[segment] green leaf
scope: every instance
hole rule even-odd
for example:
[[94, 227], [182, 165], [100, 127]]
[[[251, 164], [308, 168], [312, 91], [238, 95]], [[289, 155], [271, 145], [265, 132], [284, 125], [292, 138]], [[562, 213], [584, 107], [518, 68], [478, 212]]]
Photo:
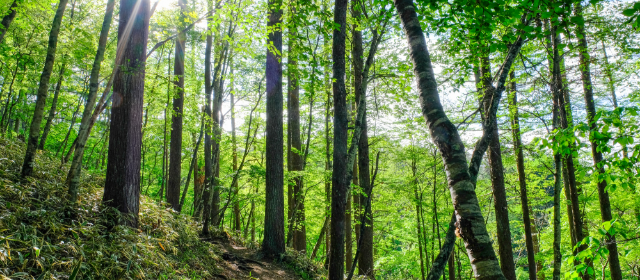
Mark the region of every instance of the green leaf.
[[629, 8], [631, 9], [627, 9], [623, 10], [622, 14], [628, 17], [633, 16], [635, 14], [636, 10], [637, 9]]

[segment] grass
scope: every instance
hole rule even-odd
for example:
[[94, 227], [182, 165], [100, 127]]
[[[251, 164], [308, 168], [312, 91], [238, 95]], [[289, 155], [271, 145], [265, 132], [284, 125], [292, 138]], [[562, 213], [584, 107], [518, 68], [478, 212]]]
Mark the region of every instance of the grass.
[[198, 231], [201, 225], [189, 217], [172, 211], [146, 197], [141, 197], [140, 229], [108, 224], [118, 215], [116, 211], [101, 206], [103, 178], [93, 175], [85, 175], [80, 192], [81, 201], [75, 207], [65, 199], [67, 189], [64, 183], [66, 168], [59, 168], [59, 162], [40, 153], [37, 157], [34, 176], [23, 181], [18, 176], [24, 151], [22, 143], [0, 138], [0, 279], [112, 279], [210, 279], [216, 272], [220, 260], [215, 245], [199, 240]]

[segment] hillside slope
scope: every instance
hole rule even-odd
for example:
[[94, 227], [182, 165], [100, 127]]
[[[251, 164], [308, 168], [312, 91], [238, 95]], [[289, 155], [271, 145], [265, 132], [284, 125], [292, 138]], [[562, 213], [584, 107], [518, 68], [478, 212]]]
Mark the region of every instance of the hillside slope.
[[101, 205], [103, 178], [86, 174], [81, 186], [80, 203], [75, 207], [66, 201], [65, 170], [58, 161], [40, 153], [37, 157], [34, 176], [23, 181], [18, 177], [24, 143], [0, 138], [0, 279], [260, 279], [293, 279], [312, 278], [318, 268], [303, 257], [288, 253], [287, 261], [256, 260], [256, 251], [242, 246], [243, 240], [235, 240], [224, 232], [216, 232], [213, 237], [201, 238], [198, 233], [201, 226], [197, 221], [169, 209], [145, 196], [141, 197], [140, 228], [134, 229], [109, 223], [118, 213]]

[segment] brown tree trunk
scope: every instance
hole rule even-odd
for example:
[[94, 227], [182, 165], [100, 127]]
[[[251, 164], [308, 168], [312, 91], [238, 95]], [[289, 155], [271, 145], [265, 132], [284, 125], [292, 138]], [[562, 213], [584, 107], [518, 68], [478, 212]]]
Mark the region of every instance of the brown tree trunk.
[[[560, 192], [563, 182], [561, 177], [565, 177], [562, 175], [562, 159], [559, 152], [554, 152], [554, 184], [553, 217], [553, 255], [554, 253], [553, 262], [553, 269], [552, 280], [560, 280], [562, 260], [561, 243], [561, 225]], [[562, 85], [561, 80], [555, 73], [552, 77], [552, 82], [550, 86], [553, 94], [553, 129], [560, 129], [560, 104], [558, 98]], [[571, 211], [570, 206], [567, 210]], [[570, 221], [573, 221], [571, 217]]]
[[57, 107], [57, 103], [63, 80], [64, 79], [65, 63], [63, 62], [61, 66], [59, 74], [58, 79], [54, 93], [54, 97], [53, 97], [51, 106], [43, 132], [42, 136], [39, 143], [38, 149], [43, 150], [54, 118], [56, 113]]
[[[138, 223], [139, 200], [140, 190], [141, 132], [143, 104], [146, 52], [148, 39], [149, 13], [149, 0], [121, 0], [118, 33], [119, 45], [122, 45], [121, 60], [122, 64], [116, 66], [127, 70], [117, 72], [114, 81], [114, 94], [111, 117], [108, 159], [103, 203], [117, 209], [128, 218], [126, 224], [137, 229]], [[126, 26], [131, 22], [130, 29]]]
[[[281, 57], [282, 49], [282, 30], [275, 29], [268, 34], [268, 42], [274, 50], [267, 49], [266, 74], [266, 114], [266, 189], [264, 235], [262, 246], [262, 252], [267, 255], [277, 256], [285, 252], [284, 214], [283, 165], [283, 108], [282, 71]], [[268, 28], [282, 24], [282, 0], [269, 0]]]
[[[493, 196], [494, 198], [494, 208], [496, 219], [497, 235], [499, 250], [500, 262], [500, 266], [504, 275], [508, 279], [516, 279], [515, 266], [513, 256], [507, 198], [504, 177], [504, 169], [502, 161], [500, 138], [498, 128], [497, 118], [493, 118], [493, 126], [497, 129], [494, 129], [487, 152], [487, 157], [489, 162]], [[481, 65], [480, 69], [484, 95], [494, 96], [489, 91], [493, 90], [489, 57], [484, 57], [480, 59]], [[488, 113], [493, 100], [484, 96], [483, 101], [484, 111]]]
[[18, 5], [24, 0], [14, 0], [12, 4], [9, 9], [9, 13], [2, 18], [0, 29], [0, 43], [2, 43], [4, 37], [10, 25], [16, 16], [17, 14], [17, 9]]
[[[237, 153], [237, 147], [235, 119], [235, 97], [232, 90], [230, 94], [231, 102], [231, 116], [232, 138], [232, 166], [234, 174], [238, 172]], [[235, 200], [233, 205], [234, 227], [233, 227], [235, 231], [240, 231], [241, 229], [240, 208], [238, 196], [239, 191], [237, 179], [234, 184], [230, 187], [234, 190], [234, 200]]]
[[[204, 148], [205, 174], [203, 195], [202, 193], [201, 201], [203, 213], [203, 220], [208, 221], [211, 206], [209, 198], [212, 192], [213, 181], [212, 146], [211, 140], [212, 126], [212, 93], [213, 93], [211, 77], [211, 63], [213, 39], [211, 33], [212, 20], [209, 16], [207, 19], [207, 30], [205, 52], [205, 64], [204, 68], [205, 74], [204, 80], [205, 94], [205, 135]], [[209, 235], [209, 229], [208, 225], [204, 225], [202, 231], [203, 235]], [[213, 6], [212, 0], [207, 0], [207, 4], [209, 12], [212, 12]], [[196, 210], [196, 216], [200, 211]]]
[[422, 237], [422, 233], [420, 217], [421, 206], [421, 202], [418, 195], [418, 182], [417, 171], [416, 160], [414, 157], [412, 160], [412, 171], [414, 179], [414, 196], [416, 203], [416, 225], [418, 237], [419, 251], [421, 274], [421, 279], [424, 280], [425, 278], [425, 269], [423, 251]]
[[[183, 112], [184, 108], [184, 66], [185, 48], [186, 34], [179, 31], [175, 44], [174, 75], [175, 93], [173, 98], [171, 132], [169, 170], [169, 177], [167, 189], [167, 201], [175, 211], [179, 211], [179, 207], [182, 157]], [[186, 0], [179, 0], [180, 12], [179, 22], [184, 22], [187, 11], [187, 5]], [[183, 28], [180, 24], [178, 30]]]
[[[99, 84], [99, 76], [101, 68], [101, 64], [104, 58], [110, 27], [112, 22], [115, 0], [108, 0], [106, 10], [98, 43], [98, 47], [92, 68], [89, 80], [89, 92], [83, 113], [77, 138], [76, 139], [76, 147], [74, 157], [66, 179], [66, 183], [69, 188], [68, 193], [72, 202], [77, 201], [80, 178], [82, 167], [82, 161], [86, 143], [90, 134], [92, 114], [95, 106]], [[41, 146], [43, 146], [43, 142], [46, 134], [42, 135]], [[58, 88], [56, 88], [56, 97], [54, 97], [54, 103], [57, 96]], [[52, 109], [53, 112], [53, 104]]]
[[531, 220], [529, 210], [528, 195], [524, 162], [524, 155], [522, 147], [521, 135], [519, 119], [517, 95], [517, 85], [515, 81], [515, 74], [512, 70], [511, 75], [511, 88], [510, 109], [514, 147], [514, 152], [516, 156], [516, 165], [518, 173], [518, 178], [520, 189], [521, 206], [523, 215], [523, 220], [525, 232], [525, 240], [527, 251], [529, 279], [532, 280], [536, 280], [537, 270], [536, 271], [535, 252], [532, 237]]
[[[576, 23], [576, 35], [578, 42], [580, 65], [580, 69], [583, 86], [585, 104], [590, 131], [590, 138], [593, 161], [598, 174], [598, 179], [597, 184], [600, 210], [603, 223], [612, 220], [611, 206], [606, 180], [599, 176], [606, 174], [603, 162], [603, 156], [598, 147], [598, 142], [594, 135], [598, 128], [596, 118], [596, 110], [593, 95], [593, 87], [591, 79], [590, 62], [590, 56], [588, 52], [588, 48], [584, 24]], [[608, 261], [612, 280], [622, 280], [622, 275], [618, 253], [617, 244], [614, 236], [607, 232], [605, 242], [609, 253], [609, 257]], [[582, 3], [575, 3], [575, 9], [574, 11], [576, 16], [582, 16]]]
[[54, 63], [61, 24], [68, 0], [60, 0], [53, 21], [49, 36], [47, 53], [42, 73], [40, 79], [35, 108], [31, 122], [25, 155], [22, 167], [21, 176], [24, 177], [31, 176], [33, 171], [34, 160], [40, 133], [40, 128], [43, 116], [47, 98], [50, 78]]

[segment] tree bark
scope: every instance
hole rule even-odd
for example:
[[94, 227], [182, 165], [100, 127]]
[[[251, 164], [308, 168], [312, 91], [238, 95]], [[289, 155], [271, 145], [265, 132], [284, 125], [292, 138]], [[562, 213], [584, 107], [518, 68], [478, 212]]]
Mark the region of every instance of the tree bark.
[[[233, 92], [230, 93], [231, 103], [231, 115], [232, 137], [232, 166], [234, 174], [238, 172], [237, 153], [237, 147], [235, 119], [235, 103], [234, 96]], [[234, 219], [234, 231], [241, 231], [240, 207], [238, 197], [239, 190], [237, 181], [231, 186], [234, 192], [235, 199], [233, 207]]]
[[[587, 118], [590, 129], [590, 141], [594, 167], [597, 171], [597, 184], [600, 210], [602, 221], [607, 222], [612, 220], [611, 205], [609, 195], [607, 191], [607, 181], [603, 177], [606, 173], [603, 162], [603, 155], [599, 148], [595, 134], [599, 128], [595, 119], [596, 115], [596, 111], [593, 93], [593, 87], [591, 79], [590, 62], [590, 56], [588, 52], [588, 48], [584, 24], [576, 23], [576, 36], [578, 39], [578, 43], [581, 77], [583, 86], [585, 105], [587, 113]], [[615, 237], [607, 232], [605, 240], [606, 246], [609, 252], [609, 257], [608, 261], [612, 280], [622, 280], [622, 274]], [[575, 8], [574, 12], [576, 16], [582, 16], [582, 3], [574, 3]]]
[[[175, 44], [174, 77], [175, 93], [173, 97], [170, 150], [169, 169], [169, 179], [167, 189], [167, 201], [175, 211], [179, 210], [181, 170], [183, 122], [184, 100], [184, 62], [186, 34], [179, 31]], [[179, 0], [180, 11], [179, 22], [184, 22], [186, 18], [187, 8], [186, 0]], [[179, 23], [178, 31], [183, 27]]]
[[[204, 221], [208, 220], [211, 206], [209, 198], [211, 194], [213, 181], [212, 148], [211, 138], [212, 128], [212, 109], [211, 105], [213, 92], [211, 78], [211, 61], [213, 40], [211, 32], [212, 20], [209, 16], [207, 19], [207, 30], [205, 52], [205, 64], [204, 68], [205, 74], [204, 80], [205, 94], [205, 133], [204, 150], [205, 172], [204, 188], [202, 198]], [[209, 229], [208, 225], [204, 225], [202, 232], [204, 236], [209, 234]], [[213, 5], [212, 0], [208, 0], [207, 3], [209, 12], [213, 11]], [[194, 213], [199, 213], [199, 210]]]
[[[98, 43], [98, 47], [92, 68], [89, 80], [89, 92], [83, 113], [76, 142], [76, 147], [74, 157], [66, 179], [66, 183], [69, 188], [68, 193], [72, 202], [77, 201], [80, 178], [82, 167], [82, 161], [86, 143], [87, 142], [92, 124], [91, 119], [97, 98], [97, 94], [99, 87], [99, 79], [102, 60], [103, 62], [110, 28], [112, 22], [115, 0], [108, 0], [106, 10]], [[43, 134], [41, 142], [45, 140], [45, 135]]]
[[54, 118], [56, 113], [58, 99], [64, 77], [65, 63], [63, 62], [61, 66], [55, 90], [54, 95], [51, 106], [43, 132], [42, 136], [39, 143], [38, 149], [43, 150]]
[[16, 16], [17, 14], [17, 9], [18, 5], [24, 0], [14, 0], [12, 4], [9, 9], [9, 13], [2, 18], [0, 29], [0, 43], [2, 43], [4, 37], [10, 25]]
[[[560, 152], [554, 152], [554, 185], [553, 218], [553, 262], [553, 269], [552, 280], [560, 280], [562, 259], [561, 244], [561, 225], [560, 192], [563, 184], [562, 177], [562, 160]], [[553, 96], [553, 129], [560, 129], [560, 104], [558, 98], [561, 87], [561, 80], [556, 79], [555, 73], [552, 77], [551, 88]], [[569, 211], [573, 210], [569, 207], [567, 207]], [[573, 242], [572, 247], [575, 246], [575, 242]], [[569, 221], [573, 222], [572, 217]]]
[[[266, 74], [266, 90], [267, 94], [266, 103], [266, 185], [264, 235], [262, 245], [262, 251], [265, 255], [276, 256], [285, 253], [284, 216], [284, 192], [283, 187], [284, 183], [283, 172], [283, 108], [282, 71], [281, 57], [282, 49], [282, 30], [276, 29], [269, 33], [268, 38], [270, 48], [267, 49]], [[272, 28], [282, 23], [282, 0], [268, 0], [269, 10], [267, 27]]]
[[336, 0], [334, 11], [334, 23], [340, 27], [333, 30], [332, 56], [333, 66], [333, 94], [334, 116], [333, 121], [334, 127], [333, 156], [333, 163], [331, 207], [331, 249], [329, 268], [329, 280], [342, 280], [344, 276], [345, 232], [345, 215], [346, 203], [349, 187], [347, 180], [348, 158], [347, 146], [348, 130], [348, 123], [345, 81], [346, 19], [348, 0]]
[[[423, 32], [417, 17], [416, 10], [412, 0], [395, 0], [394, 3], [403, 24], [403, 28], [410, 48], [411, 59], [414, 65], [414, 71], [418, 84], [422, 113], [428, 125], [432, 139], [440, 151], [446, 168], [449, 181], [449, 186], [455, 211], [458, 231], [465, 244], [476, 279], [506, 279], [503, 275], [489, 237], [474, 188], [474, 184], [470, 175], [463, 144], [455, 126], [448, 120], [440, 102], [436, 81]], [[506, 73], [501, 73], [499, 82], [506, 80]], [[516, 51], [520, 48], [512, 48], [509, 52]], [[486, 116], [492, 116], [493, 112], [489, 111]], [[497, 92], [502, 91], [499, 87]]]
[[[508, 279], [516, 279], [515, 266], [513, 256], [507, 198], [504, 177], [504, 169], [502, 161], [502, 157], [500, 139], [498, 128], [497, 118], [492, 118], [494, 128], [487, 153], [487, 157], [489, 162], [492, 191], [494, 199], [494, 208], [496, 219], [497, 235], [499, 250], [500, 262], [500, 266], [504, 275]], [[494, 90], [492, 83], [492, 77], [490, 67], [490, 62], [488, 57], [484, 57], [480, 59], [480, 65], [481, 79], [483, 86], [484, 96], [483, 101], [484, 111], [489, 112], [492, 100], [489, 96], [496, 96], [488, 91]]]
[[414, 179], [414, 197], [416, 201], [416, 220], [417, 224], [416, 225], [418, 237], [419, 251], [421, 274], [421, 279], [424, 280], [425, 278], [425, 266], [423, 261], [425, 256], [423, 256], [422, 232], [421, 228], [420, 215], [421, 202], [418, 195], [418, 182], [417, 171], [416, 160], [414, 157], [412, 160], [412, 171]]
[[516, 156], [516, 165], [518, 174], [518, 178], [520, 190], [521, 206], [523, 214], [523, 219], [525, 234], [525, 240], [527, 252], [529, 280], [535, 280], [537, 277], [537, 272], [536, 268], [534, 247], [532, 237], [531, 222], [529, 210], [528, 195], [524, 162], [524, 155], [522, 147], [521, 135], [519, 119], [517, 95], [517, 85], [515, 81], [515, 74], [512, 70], [511, 75], [511, 88], [510, 109], [514, 147], [514, 152]]
[[138, 224], [139, 201], [140, 189], [141, 133], [146, 55], [149, 20], [148, 16], [150, 5], [148, 0], [121, 0], [118, 33], [118, 45], [122, 46], [121, 59], [121, 64], [115, 66], [121, 68], [115, 76], [113, 89], [114, 93], [111, 116], [108, 159], [103, 203], [108, 206], [116, 208], [127, 217], [125, 223], [129, 226], [137, 228]]
[[40, 80], [35, 107], [30, 127], [26, 151], [23, 163], [21, 175], [23, 178], [32, 175], [33, 171], [34, 160], [39, 138], [41, 124], [48, 94], [49, 83], [51, 74], [55, 60], [58, 40], [61, 24], [68, 0], [60, 0], [53, 21], [49, 36], [47, 53], [43, 69]]

